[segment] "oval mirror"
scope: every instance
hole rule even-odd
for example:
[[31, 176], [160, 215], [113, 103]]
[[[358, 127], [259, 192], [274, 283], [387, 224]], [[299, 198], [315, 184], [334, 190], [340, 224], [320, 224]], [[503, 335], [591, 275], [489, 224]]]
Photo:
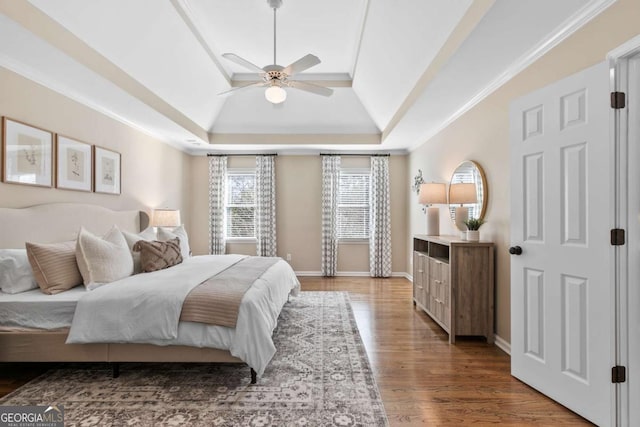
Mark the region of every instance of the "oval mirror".
[[[449, 210], [451, 219], [460, 231], [465, 231], [466, 229], [462, 222], [469, 218], [473, 218], [484, 219], [488, 197], [488, 189], [485, 174], [482, 168], [478, 163], [469, 160], [461, 163], [454, 171], [451, 178], [449, 188]], [[467, 218], [459, 218], [456, 222], [456, 211], [465, 215], [465, 208], [467, 208]], [[455, 209], [460, 207], [464, 209]]]

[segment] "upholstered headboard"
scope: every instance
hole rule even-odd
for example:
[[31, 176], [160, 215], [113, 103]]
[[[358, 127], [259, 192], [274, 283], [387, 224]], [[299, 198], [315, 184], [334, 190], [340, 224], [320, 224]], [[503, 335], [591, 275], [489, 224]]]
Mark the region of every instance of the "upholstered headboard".
[[59, 242], [75, 239], [81, 225], [90, 231], [97, 234], [105, 234], [114, 224], [122, 230], [137, 232], [147, 227], [149, 223], [149, 216], [143, 211], [116, 211], [96, 205], [72, 203], [52, 203], [23, 208], [0, 208], [0, 248], [4, 249], [17, 248], [23, 248], [26, 241], [42, 243]]

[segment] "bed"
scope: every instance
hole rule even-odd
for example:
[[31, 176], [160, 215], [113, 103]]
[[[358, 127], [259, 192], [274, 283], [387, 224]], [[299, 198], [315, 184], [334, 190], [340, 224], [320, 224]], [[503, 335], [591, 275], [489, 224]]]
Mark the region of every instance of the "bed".
[[[278, 259], [254, 284], [242, 298], [236, 328], [181, 321], [177, 326], [177, 336], [160, 339], [138, 339], [133, 343], [119, 339], [107, 340], [103, 337], [96, 343], [70, 339], [76, 323], [84, 323], [93, 307], [87, 305], [100, 292], [108, 292], [117, 286], [118, 281], [89, 292], [82, 286], [54, 295], [46, 295], [38, 289], [11, 295], [0, 292], [0, 362], [111, 362], [117, 377], [119, 362], [208, 362], [247, 363], [251, 368], [251, 381], [255, 384], [257, 376], [261, 375], [275, 351], [271, 337], [280, 310], [289, 297], [289, 293], [298, 291], [299, 284], [289, 265]], [[148, 227], [148, 215], [139, 211], [116, 211], [93, 205], [65, 203], [56, 203], [18, 209], [0, 208], [0, 249], [23, 248], [26, 241], [48, 243], [75, 239], [80, 225], [97, 234], [105, 234], [114, 224], [122, 230], [136, 233]], [[172, 268], [174, 276], [182, 276], [188, 269], [211, 265], [216, 262], [230, 263], [227, 256], [203, 256], [186, 259], [182, 264]], [[255, 316], [253, 305], [270, 306], [268, 315]], [[80, 308], [86, 306], [83, 318]], [[141, 281], [139, 275], [130, 279]], [[150, 277], [159, 272], [145, 273]]]

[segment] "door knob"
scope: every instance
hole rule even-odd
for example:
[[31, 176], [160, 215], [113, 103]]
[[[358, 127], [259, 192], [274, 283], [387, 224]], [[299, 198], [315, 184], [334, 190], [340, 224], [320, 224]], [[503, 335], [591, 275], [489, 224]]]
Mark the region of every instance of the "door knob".
[[513, 246], [509, 248], [509, 253], [512, 255], [521, 255], [522, 253], [523, 252], [521, 247], [519, 246]]

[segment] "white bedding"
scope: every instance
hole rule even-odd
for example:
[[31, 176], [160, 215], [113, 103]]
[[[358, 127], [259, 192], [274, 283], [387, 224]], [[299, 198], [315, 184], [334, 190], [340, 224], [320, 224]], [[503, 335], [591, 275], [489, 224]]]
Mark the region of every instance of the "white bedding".
[[281, 259], [265, 272], [244, 295], [235, 329], [190, 322], [178, 322], [183, 300], [191, 289], [244, 257], [239, 255], [189, 257], [181, 264], [166, 270], [132, 276], [103, 286], [85, 294], [78, 302], [68, 338], [67, 343], [91, 343], [96, 342], [121, 343], [148, 343], [158, 345], [184, 345], [227, 349], [234, 356], [244, 361], [261, 375], [276, 351], [272, 338], [279, 314], [291, 291], [297, 292], [299, 283], [291, 267]]
[[45, 294], [38, 289], [16, 294], [7, 294], [0, 291], [0, 327], [6, 327], [31, 328], [51, 330], [51, 329], [68, 328], [71, 324], [76, 306], [78, 300], [87, 292], [84, 286], [78, 286], [67, 291], [52, 295]]

